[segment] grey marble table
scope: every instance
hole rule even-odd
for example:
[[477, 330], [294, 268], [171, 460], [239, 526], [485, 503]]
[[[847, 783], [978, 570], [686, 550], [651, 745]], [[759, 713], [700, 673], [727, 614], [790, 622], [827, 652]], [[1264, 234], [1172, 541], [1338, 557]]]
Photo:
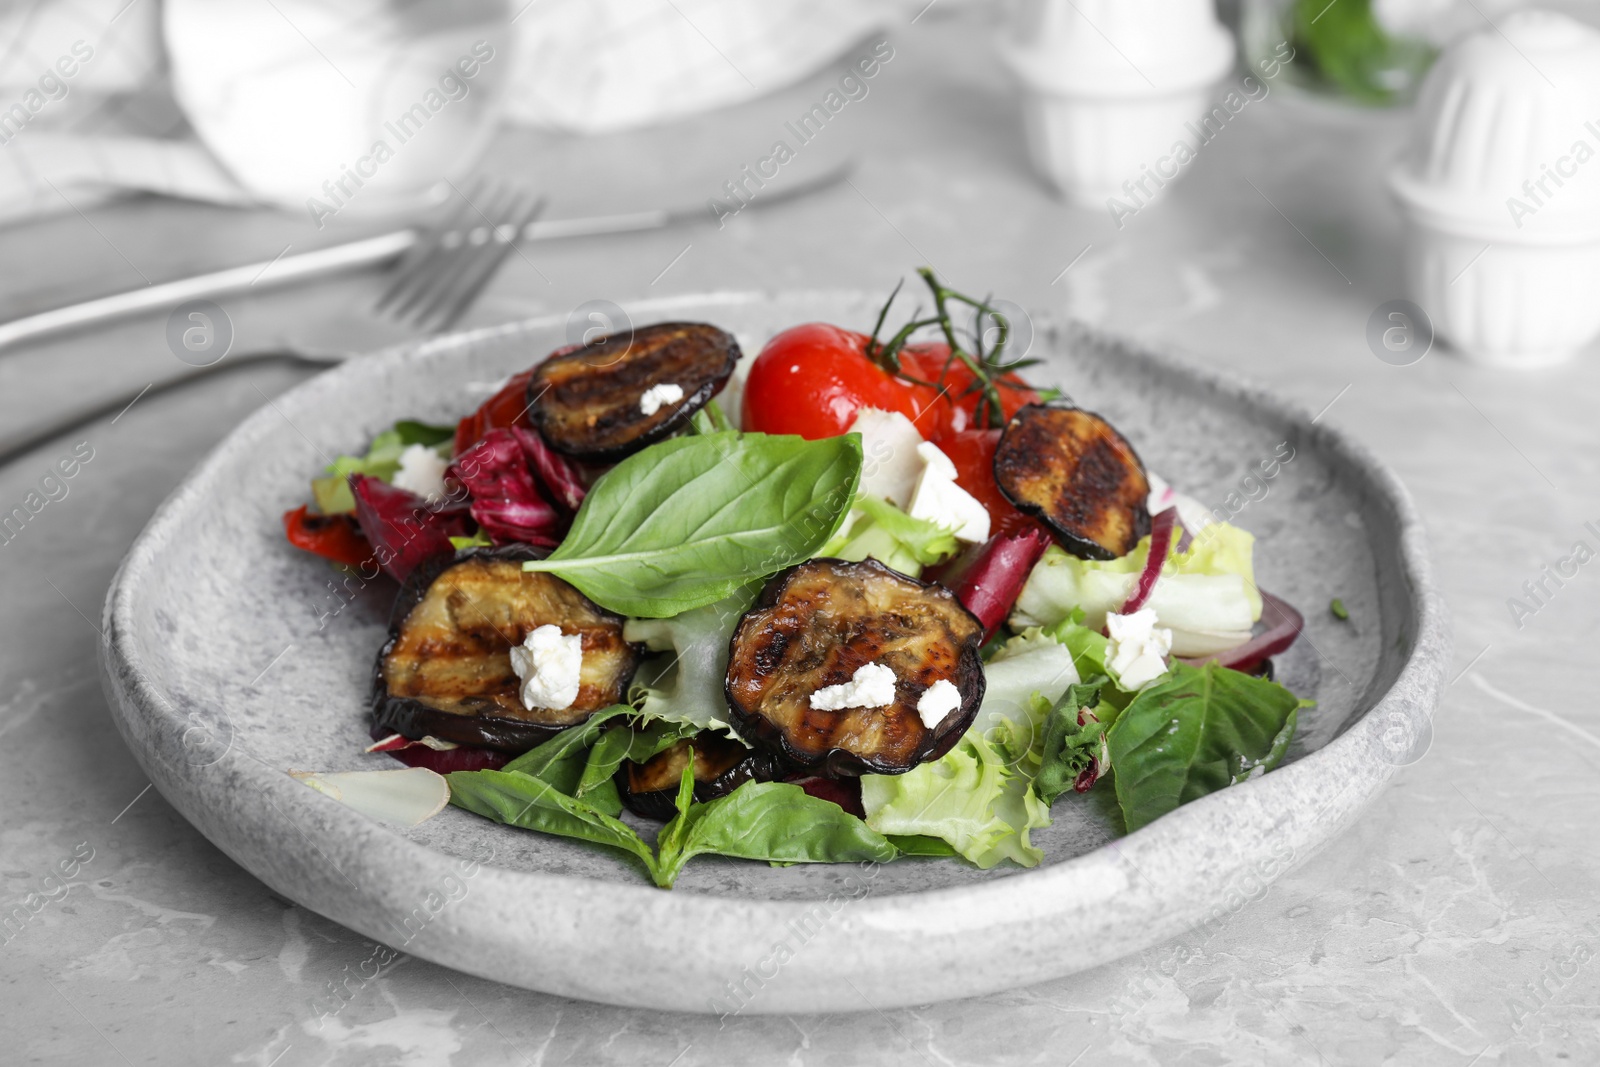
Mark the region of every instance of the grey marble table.
[[[1072, 979], [970, 1001], [830, 1017], [682, 1017], [567, 1001], [492, 984], [404, 956], [376, 980], [357, 979], [374, 946], [271, 893], [192, 830], [149, 786], [111, 725], [95, 676], [99, 605], [118, 561], [160, 500], [239, 418], [310, 373], [282, 365], [243, 369], [191, 388], [159, 394], [0, 468], [0, 511], [20, 502], [51, 465], [79, 448], [93, 456], [0, 554], [0, 904], [6, 912], [40, 893], [0, 944], [0, 1059], [8, 1063], [271, 1064], [855, 1064], [1592, 1063], [1600, 1060], [1596, 824], [1600, 811], [1600, 713], [1593, 695], [1600, 577], [1584, 566], [1519, 621], [1508, 606], [1600, 524], [1596, 359], [1530, 375], [1475, 369], [1439, 351], [1407, 368], [1379, 362], [1364, 340], [1369, 315], [1400, 292], [1398, 222], [1380, 178], [1402, 132], [1400, 116], [1346, 112], [1278, 94], [1251, 106], [1204, 150], [1170, 200], [1114, 225], [1106, 213], [1064, 208], [1027, 172], [1019, 108], [976, 14], [934, 12], [889, 34], [895, 58], [791, 165], [798, 172], [857, 157], [852, 181], [808, 201], [671, 232], [530, 247], [513, 259], [471, 317], [474, 325], [609, 300], [722, 288], [885, 287], [912, 266], [930, 262], [955, 284], [1124, 332], [1269, 384], [1370, 444], [1407, 482], [1430, 526], [1438, 574], [1454, 612], [1458, 657], [1426, 758], [1406, 769], [1359, 827], [1216, 927]], [[0, 234], [0, 315], [331, 241], [300, 216], [144, 201], [52, 218]], [[582, 141], [508, 131], [487, 166], [549, 191], [557, 215], [706, 200], [828, 88], [824, 75], [762, 102], [661, 130]], [[0, 426], [26, 429], [84, 397], [142, 385], [177, 368], [157, 317], [0, 356]], [[241, 351], [315, 333], [370, 298], [376, 280], [363, 277], [226, 301]], [[335, 1015], [318, 1012], [339, 984], [354, 992]]]

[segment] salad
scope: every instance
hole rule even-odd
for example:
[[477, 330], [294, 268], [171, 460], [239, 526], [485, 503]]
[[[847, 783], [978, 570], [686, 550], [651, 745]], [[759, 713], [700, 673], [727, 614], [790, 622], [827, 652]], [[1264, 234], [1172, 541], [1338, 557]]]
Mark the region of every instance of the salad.
[[711, 854], [782, 864], [942, 857], [979, 866], [1039, 864], [1044, 854], [1029, 836], [1091, 789], [1111, 793], [1128, 833], [1190, 801], [1269, 771], [1282, 760], [1305, 702], [1272, 679], [1271, 659], [1297, 639], [1301, 616], [1254, 584], [1252, 538], [1148, 473], [1131, 444], [1106, 419], [1023, 377], [1038, 362], [1009, 355], [1010, 323], [991, 303], [959, 294], [923, 269], [932, 307], [888, 333], [897, 287], [868, 333], [816, 322], [781, 331], [748, 361], [731, 334], [706, 323], [659, 323], [551, 352], [451, 427], [404, 420], [312, 481], [313, 502], [283, 516], [289, 542], [371, 582], [382, 573], [399, 584], [387, 638], [374, 663], [370, 749], [447, 780], [449, 803], [500, 822], [625, 852], [658, 885], [669, 889], [692, 856]]

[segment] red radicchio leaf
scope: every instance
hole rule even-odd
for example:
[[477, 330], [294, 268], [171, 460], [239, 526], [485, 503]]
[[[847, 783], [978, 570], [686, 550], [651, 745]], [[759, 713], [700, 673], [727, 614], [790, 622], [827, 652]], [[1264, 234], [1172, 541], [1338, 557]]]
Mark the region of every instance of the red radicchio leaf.
[[997, 535], [940, 568], [931, 576], [952, 591], [966, 608], [976, 616], [985, 629], [984, 641], [993, 637], [1012, 609], [1032, 570], [1051, 543], [1049, 535], [1039, 527], [1028, 527], [1016, 533]]
[[[378, 743], [366, 749], [367, 752], [382, 752], [411, 767], [423, 767], [444, 775], [453, 771], [490, 770], [499, 769], [512, 758], [511, 754], [477, 746], [459, 745], [441, 750], [430, 747], [422, 742], [405, 738], [397, 734], [390, 734]], [[375, 728], [373, 734], [387, 733], [381, 728]]]
[[356, 506], [356, 518], [363, 534], [372, 545], [375, 557], [383, 570], [398, 581], [403, 581], [418, 565], [435, 556], [454, 553], [449, 537], [468, 535], [468, 525], [464, 511], [458, 506], [435, 507], [421, 497], [367, 475], [350, 474], [349, 483]]
[[448, 472], [466, 488], [471, 497], [470, 514], [496, 544], [520, 543], [552, 548], [559, 543], [563, 520], [561, 514], [539, 493], [523, 446], [513, 429], [497, 429], [491, 431], [454, 461]]
[[587, 492], [578, 470], [570, 461], [549, 447], [539, 432], [518, 426], [511, 429], [523, 449], [529, 464], [548, 495], [572, 513], [577, 511]]

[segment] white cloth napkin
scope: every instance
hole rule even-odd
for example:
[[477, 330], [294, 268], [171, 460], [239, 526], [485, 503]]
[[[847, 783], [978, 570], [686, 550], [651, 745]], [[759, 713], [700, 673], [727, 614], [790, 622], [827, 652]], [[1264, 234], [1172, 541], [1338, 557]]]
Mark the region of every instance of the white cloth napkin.
[[[91, 206], [119, 194], [149, 192], [221, 203], [247, 203], [251, 198], [197, 137], [171, 90], [159, 0], [37, 0], [0, 10], [0, 69], [0, 222]], [[746, 100], [804, 77], [839, 55], [904, 6], [905, 0], [539, 0], [512, 0], [515, 66], [504, 114], [512, 122], [590, 134], [658, 123]], [[252, 41], [232, 38], [217, 45], [243, 55]], [[372, 17], [383, 18], [386, 0], [376, 0]]]

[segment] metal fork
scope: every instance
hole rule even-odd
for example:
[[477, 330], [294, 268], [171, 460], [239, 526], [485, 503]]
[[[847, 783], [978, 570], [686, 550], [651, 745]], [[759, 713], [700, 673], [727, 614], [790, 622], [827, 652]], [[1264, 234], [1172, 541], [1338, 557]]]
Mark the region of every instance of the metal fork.
[[[425, 334], [445, 330], [469, 309], [513, 250], [517, 239], [543, 209], [543, 198], [505, 183], [482, 179], [471, 187], [472, 195], [457, 191], [459, 203], [440, 222], [419, 232], [394, 269], [394, 279], [373, 308], [380, 316]], [[4, 464], [34, 448], [81, 425], [120, 412], [145, 395], [156, 395], [234, 367], [275, 362], [326, 367], [346, 361], [348, 354], [281, 349], [230, 355], [208, 365], [194, 368], [131, 392], [61, 414], [46, 425], [12, 433], [0, 433], [0, 464]]]
[[455, 210], [440, 224], [422, 233], [398, 264], [394, 281], [373, 309], [397, 322], [430, 333], [448, 328], [469, 308], [514, 248], [518, 237], [542, 211], [545, 199], [507, 184], [484, 178], [474, 186], [475, 197], [460, 192]]

